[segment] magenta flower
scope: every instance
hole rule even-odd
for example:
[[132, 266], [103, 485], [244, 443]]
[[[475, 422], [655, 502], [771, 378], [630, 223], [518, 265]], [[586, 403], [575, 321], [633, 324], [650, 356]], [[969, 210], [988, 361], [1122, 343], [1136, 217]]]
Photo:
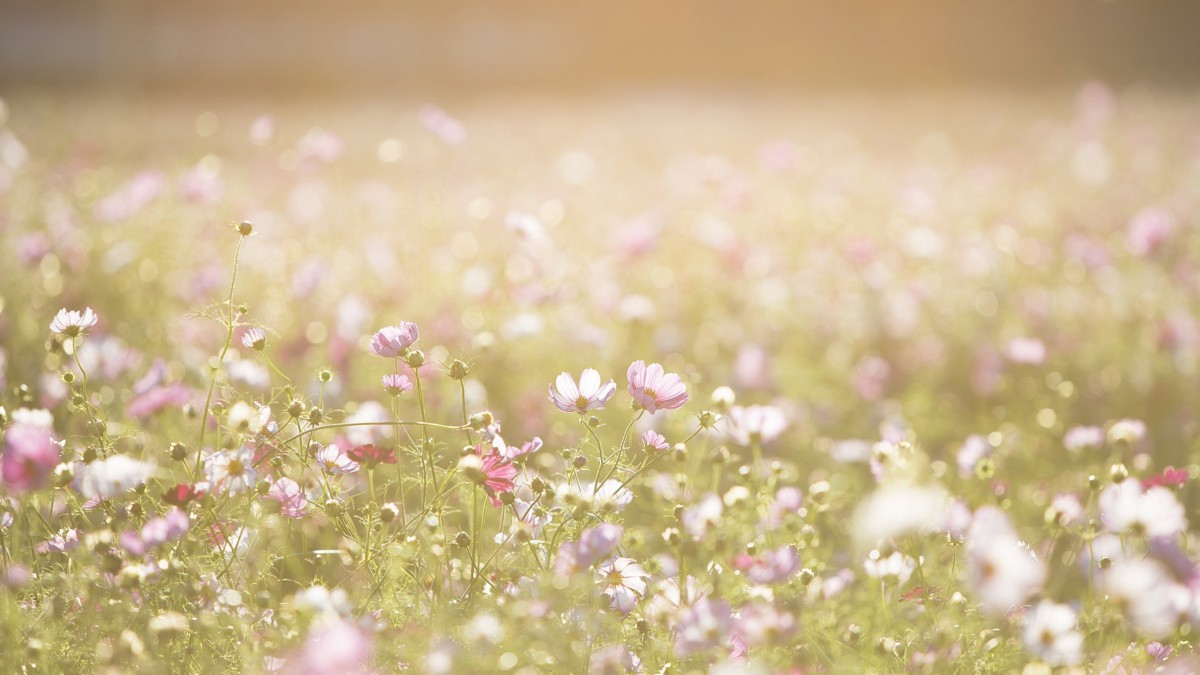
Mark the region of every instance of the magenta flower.
[[523, 444], [519, 447], [513, 446], [507, 446], [504, 450], [500, 451], [507, 459], [514, 459], [535, 453], [543, 447], [543, 440], [539, 437], [534, 437], [533, 439]]
[[606, 402], [615, 394], [616, 386], [611, 379], [602, 386], [600, 374], [596, 370], [588, 368], [582, 372], [577, 385], [568, 373], [564, 372], [559, 375], [549, 389], [549, 400], [561, 411], [583, 414], [591, 410], [603, 409]]
[[285, 477], [277, 479], [271, 486], [266, 497], [279, 503], [280, 507], [280, 513], [288, 517], [298, 519], [304, 517], [304, 509], [308, 502], [306, 495], [299, 484], [294, 480]]
[[403, 322], [399, 325], [384, 327], [373, 336], [371, 343], [371, 350], [377, 356], [393, 358], [402, 356], [419, 337], [418, 326], [413, 322]]
[[[497, 493], [510, 492], [516, 487], [513, 479], [517, 474], [517, 468], [513, 465], [511, 460], [504, 457], [493, 448], [485, 455], [480, 455], [481, 463], [480, 470], [483, 477], [480, 482], [486, 491], [493, 506], [498, 507], [502, 504], [497, 497]], [[481, 451], [484, 446], [479, 446], [476, 451]]]
[[640, 360], [631, 364], [627, 373], [629, 384], [629, 393], [640, 406], [652, 414], [662, 410], [674, 410], [684, 405], [689, 398], [685, 385], [677, 374], [664, 372], [663, 366], [655, 362], [647, 366], [644, 361]]
[[13, 492], [20, 493], [41, 488], [47, 485], [60, 458], [60, 447], [53, 439], [47, 429], [35, 425], [18, 422], [9, 427], [4, 435], [2, 457], [0, 457], [0, 480]]

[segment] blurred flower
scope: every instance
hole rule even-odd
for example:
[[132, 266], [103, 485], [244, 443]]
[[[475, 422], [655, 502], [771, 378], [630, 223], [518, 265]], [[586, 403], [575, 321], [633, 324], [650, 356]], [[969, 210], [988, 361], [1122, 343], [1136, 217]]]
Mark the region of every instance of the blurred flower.
[[656, 362], [647, 366], [644, 361], [640, 360], [631, 364], [627, 373], [629, 384], [629, 393], [640, 406], [652, 414], [660, 410], [671, 410], [681, 408], [688, 401], [688, 393], [680, 377], [673, 373], [665, 373], [663, 367]]
[[389, 447], [387, 448], [369, 444], [357, 445], [346, 452], [346, 456], [350, 459], [371, 469], [381, 464], [395, 464], [398, 460], [394, 449]]
[[304, 509], [308, 502], [307, 498], [297, 481], [284, 477], [276, 480], [269, 489], [266, 497], [279, 503], [281, 513], [287, 517], [300, 519], [304, 517]]
[[1077, 629], [1077, 614], [1070, 606], [1053, 602], [1048, 600], [1043, 600], [1026, 615], [1022, 624], [1022, 639], [1027, 650], [1036, 657], [1053, 666], [1065, 666], [1076, 665], [1082, 661], [1083, 636]]
[[428, 104], [421, 107], [418, 114], [418, 118], [422, 125], [448, 145], [455, 146], [463, 144], [467, 139], [467, 133], [465, 127], [456, 119], [452, 117], [436, 106]]
[[203, 497], [205, 491], [195, 486], [187, 484], [178, 484], [164, 492], [163, 497], [163, 501], [174, 506], [180, 507], [184, 507], [190, 502]]
[[1128, 249], [1135, 255], [1142, 257], [1150, 256], [1163, 245], [1174, 233], [1177, 227], [1174, 215], [1168, 210], [1161, 208], [1145, 208], [1135, 214], [1131, 219], [1128, 226]]
[[905, 555], [898, 551], [894, 551], [886, 556], [882, 556], [878, 550], [872, 550], [863, 565], [867, 576], [877, 579], [889, 584], [896, 585], [904, 584], [910, 577], [916, 566], [916, 562], [912, 557]]
[[417, 324], [406, 321], [397, 326], [390, 326], [380, 329], [373, 337], [371, 341], [371, 351], [378, 356], [392, 358], [402, 357], [417, 340], [419, 336]]
[[1109, 442], [1114, 443], [1122, 442], [1131, 444], [1141, 440], [1146, 434], [1146, 424], [1140, 420], [1127, 418], [1116, 421], [1109, 427], [1108, 434], [1108, 438]]
[[609, 523], [604, 523], [595, 527], [584, 530], [577, 541], [562, 543], [556, 556], [554, 569], [557, 574], [566, 575], [585, 569], [614, 550], [620, 542], [624, 531], [623, 527]]
[[681, 608], [675, 630], [675, 645], [674, 650], [677, 657], [685, 658], [698, 651], [724, 643], [729, 639], [732, 618], [729, 605], [723, 601], [703, 597], [689, 605]]
[[1011, 362], [1019, 364], [1036, 365], [1042, 364], [1046, 358], [1046, 347], [1041, 340], [1034, 338], [1018, 338], [1009, 341], [1005, 346], [1005, 355]]
[[1182, 486], [1186, 483], [1190, 476], [1187, 469], [1177, 469], [1169, 465], [1160, 473], [1142, 480], [1142, 486], [1146, 489], [1157, 486], [1170, 487], [1177, 488]]
[[591, 410], [603, 409], [606, 402], [615, 394], [616, 384], [610, 379], [606, 384], [601, 384], [601, 377], [595, 369], [584, 369], [579, 379], [578, 386], [567, 372], [561, 373], [549, 390], [549, 400], [561, 411], [583, 414]]
[[968, 437], [956, 452], [956, 461], [960, 477], [969, 478], [974, 475], [976, 465], [982, 460], [991, 456], [993, 449], [985, 437], [977, 434]]
[[1073, 451], [1088, 448], [1097, 448], [1102, 446], [1105, 441], [1105, 433], [1102, 428], [1094, 426], [1076, 426], [1069, 429], [1063, 436], [1063, 444], [1066, 449]]
[[1150, 638], [1163, 639], [1171, 635], [1175, 630], [1181, 614], [1173, 601], [1174, 581], [1158, 562], [1134, 558], [1116, 563], [1101, 576], [1101, 589], [1124, 610], [1127, 619], [1136, 631]]
[[299, 652], [287, 660], [284, 671], [288, 675], [327, 675], [334, 672], [343, 675], [365, 675], [370, 672], [372, 645], [369, 636], [354, 624], [340, 618], [329, 621], [319, 622], [311, 628]]
[[782, 610], [767, 602], [754, 602], [741, 608], [735, 621], [736, 630], [750, 646], [763, 646], [777, 644], [791, 637], [797, 629], [797, 623], [794, 615], [790, 612]]
[[899, 537], [909, 532], [932, 526], [939, 522], [947, 507], [947, 493], [939, 486], [918, 486], [903, 484], [886, 484], [860, 502], [855, 512], [853, 522], [853, 535], [862, 546], [872, 546], [882, 540]]
[[1002, 615], [1018, 606], [1043, 585], [1046, 573], [1044, 566], [1027, 546], [1017, 538], [1004, 512], [995, 507], [981, 507], [976, 513], [967, 534], [968, 568], [970, 582], [976, 596], [986, 613], [995, 616]]
[[732, 440], [739, 445], [748, 446], [754, 443], [769, 443], [777, 438], [787, 427], [787, 419], [783, 410], [776, 406], [754, 405], [747, 407], [734, 405], [728, 410], [728, 432]]
[[1108, 530], [1118, 533], [1128, 532], [1149, 537], [1171, 537], [1187, 529], [1187, 521], [1183, 507], [1169, 489], [1162, 487], [1154, 487], [1144, 490], [1139, 481], [1129, 479], [1107, 486], [1099, 496], [1100, 518]]
[[60, 445], [55, 442], [47, 428], [22, 422], [15, 422], [4, 431], [2, 455], [0, 459], [0, 478], [8, 489], [16, 494], [45, 487], [49, 482], [60, 459]]
[[94, 327], [98, 322], [98, 317], [89, 306], [82, 313], [74, 310], [69, 311], [64, 308], [60, 309], [50, 325], [50, 330], [57, 334], [62, 334], [72, 338], [82, 336], [87, 329]]
[[799, 554], [794, 546], [782, 546], [773, 550], [768, 550], [756, 557], [744, 553], [735, 557], [733, 564], [735, 568], [742, 570], [748, 580], [755, 584], [772, 584], [785, 580], [799, 568]]
[[144, 483], [156, 473], [155, 465], [134, 459], [126, 455], [116, 454], [104, 459], [94, 461], [78, 469], [73, 483], [76, 489], [86, 498], [98, 497], [104, 499], [116, 497]]
[[514, 446], [507, 446], [501, 452], [503, 456], [509, 459], [514, 459], [538, 452], [543, 446], [543, 440], [539, 437], [535, 437], [518, 447]]
[[597, 582], [603, 586], [602, 594], [609, 599], [610, 608], [622, 614], [628, 614], [640, 598], [645, 595], [649, 574], [633, 558], [617, 557], [597, 567], [596, 572]]
[[681, 519], [685, 531], [695, 539], [703, 539], [709, 531], [720, 523], [724, 508], [722, 500], [719, 496], [709, 493], [696, 504], [684, 510]]

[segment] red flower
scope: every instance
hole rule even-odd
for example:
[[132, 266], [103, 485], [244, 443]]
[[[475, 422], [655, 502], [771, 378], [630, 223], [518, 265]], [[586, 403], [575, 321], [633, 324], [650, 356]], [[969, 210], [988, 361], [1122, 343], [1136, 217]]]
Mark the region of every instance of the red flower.
[[1169, 465], [1159, 474], [1142, 480], [1143, 489], [1148, 489], [1155, 486], [1176, 487], [1182, 486], [1189, 478], [1189, 472], [1185, 469], [1177, 469]]
[[380, 464], [396, 464], [397, 458], [394, 449], [390, 448], [383, 448], [373, 445], [368, 444], [357, 446], [347, 451], [346, 455], [356, 462], [361, 464], [365, 463], [368, 469], [373, 468]]
[[162, 496], [163, 500], [169, 504], [180, 507], [184, 507], [189, 503], [204, 496], [205, 492], [201, 490], [197, 490], [193, 485], [187, 484], [179, 484], [167, 490]]

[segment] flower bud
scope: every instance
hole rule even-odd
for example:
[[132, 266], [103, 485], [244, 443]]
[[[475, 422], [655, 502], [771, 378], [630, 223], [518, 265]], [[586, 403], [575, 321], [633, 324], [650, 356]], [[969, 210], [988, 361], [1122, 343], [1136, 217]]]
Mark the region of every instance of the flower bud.
[[464, 456], [459, 460], [458, 469], [466, 479], [481, 485], [486, 479], [486, 475], [482, 469], [483, 466], [482, 461], [478, 456], [473, 453], [472, 454]]
[[1129, 478], [1129, 472], [1127, 467], [1122, 463], [1115, 463], [1110, 470], [1110, 476], [1113, 483], [1120, 483]]
[[468, 419], [468, 423], [471, 428], [476, 431], [481, 431], [492, 425], [495, 422], [493, 414], [489, 411], [484, 411], [471, 415]]
[[736, 402], [736, 396], [732, 388], [726, 386], [722, 386], [715, 389], [711, 396], [712, 405], [718, 410], [726, 410]]
[[75, 380], [75, 374], [71, 371], [66, 371], [62, 374], [61, 378], [64, 383], [69, 384], [73, 383]]
[[458, 381], [463, 380], [470, 372], [470, 366], [461, 360], [456, 359], [451, 362], [448, 372], [451, 379]]
[[236, 229], [239, 234], [244, 237], [252, 236], [253, 232], [253, 225], [248, 221], [242, 221], [236, 225]]
[[323, 383], [327, 383], [332, 380], [333, 374], [331, 370], [327, 369], [322, 369], [318, 374], [318, 379]]
[[384, 523], [389, 523], [396, 519], [399, 515], [399, 510], [396, 504], [389, 502], [381, 505], [379, 514], [380, 520]]
[[425, 354], [420, 350], [415, 349], [409, 351], [405, 357], [405, 363], [409, 366], [414, 369], [421, 367], [425, 362]]
[[588, 461], [587, 457], [581, 454], [575, 456], [572, 461], [572, 465], [577, 469], [581, 469], [587, 465]]
[[722, 417], [718, 414], [709, 410], [705, 410], [700, 412], [698, 417], [700, 426], [706, 429], [712, 429]]
[[175, 461], [183, 461], [187, 455], [187, 447], [181, 443], [177, 442], [172, 442], [168, 448], [167, 453], [170, 458]]

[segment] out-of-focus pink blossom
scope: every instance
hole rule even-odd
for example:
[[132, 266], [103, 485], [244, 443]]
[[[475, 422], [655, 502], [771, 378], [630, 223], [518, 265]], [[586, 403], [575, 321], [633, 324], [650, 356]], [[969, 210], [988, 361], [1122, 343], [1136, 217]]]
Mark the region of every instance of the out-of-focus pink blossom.
[[60, 447], [54, 440], [48, 430], [42, 427], [25, 423], [14, 423], [4, 432], [2, 457], [0, 455], [0, 478], [10, 491], [18, 494], [44, 487], [49, 484], [51, 476], [60, 459]]
[[288, 517], [298, 519], [304, 517], [304, 510], [308, 500], [302, 488], [296, 481], [285, 477], [276, 480], [269, 489], [266, 497], [277, 502], [280, 506], [280, 513]]

